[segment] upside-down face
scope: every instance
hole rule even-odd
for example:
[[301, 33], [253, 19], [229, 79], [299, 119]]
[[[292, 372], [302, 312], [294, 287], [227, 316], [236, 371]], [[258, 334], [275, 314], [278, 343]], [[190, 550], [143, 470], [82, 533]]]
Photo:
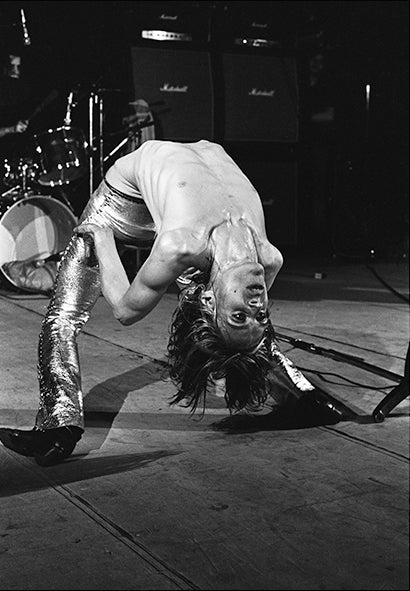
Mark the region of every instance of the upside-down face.
[[213, 309], [217, 325], [228, 345], [237, 350], [252, 350], [259, 344], [263, 337], [269, 319], [268, 306], [268, 298], [263, 267], [259, 263], [248, 262], [234, 264], [225, 269], [218, 275], [213, 284], [212, 289], [208, 289], [202, 296], [203, 302]]

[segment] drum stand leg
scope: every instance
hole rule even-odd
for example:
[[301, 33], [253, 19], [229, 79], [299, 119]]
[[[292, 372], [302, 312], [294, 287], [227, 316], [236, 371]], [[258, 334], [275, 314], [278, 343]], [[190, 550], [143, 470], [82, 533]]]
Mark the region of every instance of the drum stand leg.
[[0, 195], [0, 197], [5, 197], [17, 190], [21, 189], [20, 185], [16, 185], [16, 186], [9, 189]]

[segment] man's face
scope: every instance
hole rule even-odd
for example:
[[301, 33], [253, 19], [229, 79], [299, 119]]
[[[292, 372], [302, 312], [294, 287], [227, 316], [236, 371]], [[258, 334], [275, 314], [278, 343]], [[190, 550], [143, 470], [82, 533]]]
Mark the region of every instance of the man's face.
[[11, 55], [10, 56], [9, 76], [13, 78], [18, 79], [20, 78], [21, 58], [19, 56]]
[[222, 272], [218, 277], [214, 285], [214, 301], [217, 325], [229, 345], [240, 350], [249, 350], [254, 348], [261, 340], [268, 322], [268, 300], [263, 267], [258, 263], [241, 263], [232, 266]]

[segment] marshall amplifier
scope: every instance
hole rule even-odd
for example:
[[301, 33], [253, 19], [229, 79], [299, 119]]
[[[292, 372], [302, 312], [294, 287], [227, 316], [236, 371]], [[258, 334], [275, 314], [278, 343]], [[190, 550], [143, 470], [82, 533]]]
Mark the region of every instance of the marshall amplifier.
[[126, 13], [126, 29], [129, 42], [135, 45], [148, 41], [153, 42], [164, 42], [168, 44], [176, 43], [189, 44], [203, 44], [209, 41], [210, 29], [210, 8], [207, 4], [186, 2], [129, 2], [129, 7]]
[[196, 141], [202, 139], [214, 140], [213, 115], [214, 104], [211, 66], [209, 52], [135, 47], [131, 47], [134, 91], [135, 99], [144, 99], [150, 104], [156, 124], [156, 137], [160, 139], [180, 141]]
[[[257, 9], [254, 2], [245, 7], [235, 3], [231, 3], [231, 6], [224, 6], [222, 18], [223, 24], [223, 41], [225, 45], [237, 45], [249, 47], [276, 47], [280, 45], [280, 36], [277, 30], [279, 18], [277, 14], [273, 15], [272, 10], [263, 8], [263, 4], [269, 5], [270, 3], [262, 3], [262, 9]], [[283, 26], [278, 30], [283, 31]]]
[[257, 141], [296, 142], [298, 138], [298, 95], [296, 63], [295, 58], [260, 55], [243, 54], [237, 53], [231, 54], [225, 53], [222, 57], [224, 97], [224, 140], [229, 141]]
[[296, 48], [297, 20], [293, 3], [275, 2], [265, 2], [247, 2], [213, 3], [214, 14], [212, 21], [213, 25], [212, 30], [213, 35], [218, 41], [219, 45], [227, 51], [233, 47], [247, 51], [254, 48], [262, 52], [268, 50], [279, 50], [284, 55], [293, 55]]

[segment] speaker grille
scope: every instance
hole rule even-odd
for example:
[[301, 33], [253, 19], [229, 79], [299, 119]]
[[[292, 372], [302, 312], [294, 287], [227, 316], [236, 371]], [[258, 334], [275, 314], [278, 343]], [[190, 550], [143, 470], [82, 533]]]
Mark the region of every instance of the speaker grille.
[[135, 99], [141, 98], [152, 104], [158, 103], [152, 109], [156, 122], [156, 137], [160, 139], [179, 141], [196, 141], [202, 139], [214, 140], [213, 119], [213, 90], [210, 57], [208, 52], [137, 47], [131, 47], [133, 79]]
[[293, 58], [271, 56], [236, 54], [224, 54], [222, 58], [225, 95], [224, 124], [224, 139], [230, 141], [259, 141], [296, 142], [298, 138], [298, 94], [296, 64]]

